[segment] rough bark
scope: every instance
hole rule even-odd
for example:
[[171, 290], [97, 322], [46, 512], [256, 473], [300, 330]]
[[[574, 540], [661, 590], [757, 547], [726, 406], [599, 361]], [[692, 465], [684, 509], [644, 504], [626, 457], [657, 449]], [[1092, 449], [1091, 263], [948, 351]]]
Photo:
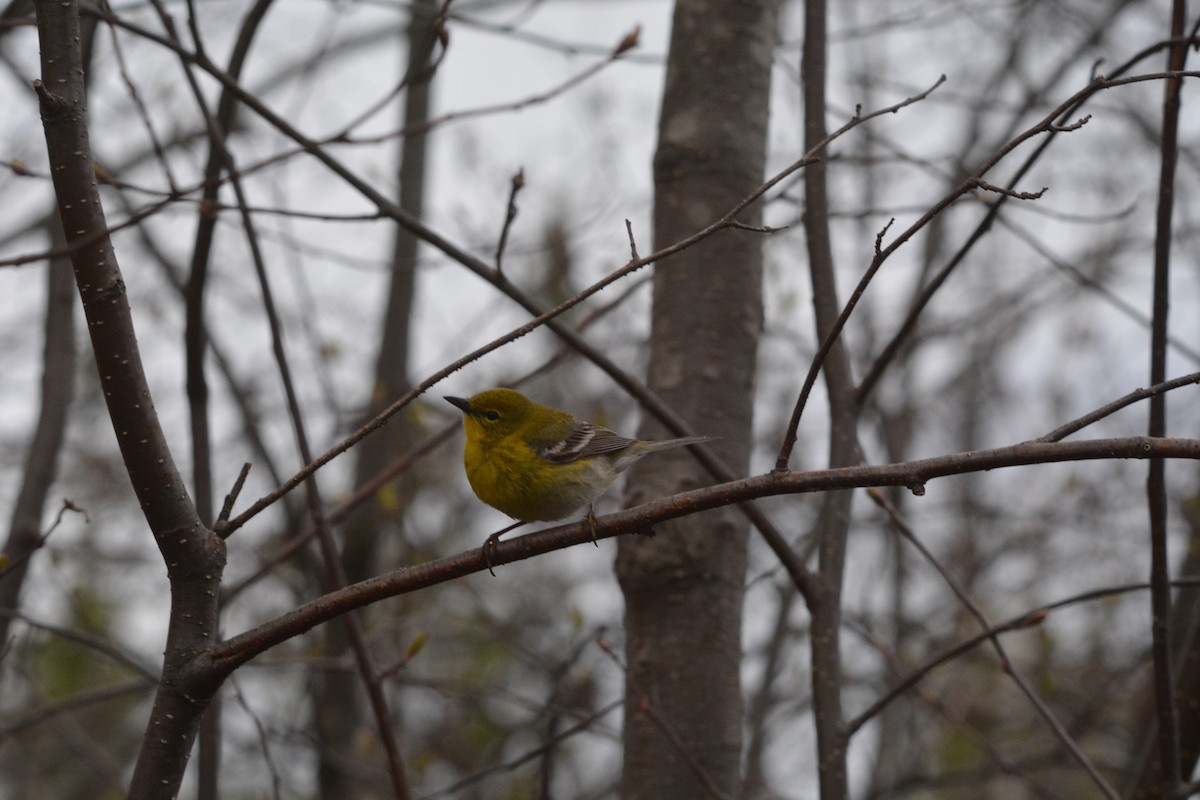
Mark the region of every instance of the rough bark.
[[[623, 797], [662, 800], [737, 793], [740, 780], [742, 701], [739, 679], [743, 588], [746, 559], [746, 523], [735, 509], [723, 509], [657, 527], [655, 537], [626, 537], [619, 542], [617, 572], [625, 596], [628, 670], [623, 783]], [[654, 170], [656, 192], [654, 234], [656, 247], [676, 241], [718, 218], [762, 182], [765, 162], [770, 74], [778, 8], [774, 0], [735, 3], [716, 0], [682, 0], [676, 4]], [[756, 352], [762, 320], [762, 239], [742, 231], [727, 231], [655, 266], [649, 386], [700, 433], [721, 437], [713, 445], [735, 471], [748, 469]], [[671, 453], [629, 476], [629, 501], [635, 502], [704, 483], [704, 472], [683, 453]], [[664, 435], [660, 427], [647, 422], [640, 433], [646, 438]], [[741, 221], [756, 225], [762, 212], [755, 205]]]

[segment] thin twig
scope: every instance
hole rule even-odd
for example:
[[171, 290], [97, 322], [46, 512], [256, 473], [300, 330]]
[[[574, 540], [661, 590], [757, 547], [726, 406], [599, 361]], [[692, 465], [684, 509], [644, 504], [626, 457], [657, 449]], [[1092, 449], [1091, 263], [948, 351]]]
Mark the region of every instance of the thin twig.
[[[697, 779], [708, 795], [719, 800], [732, 800], [730, 796], [721, 791], [686, 745], [657, 710], [651, 698], [634, 680], [630, 672], [608, 643], [602, 639], [597, 639], [596, 644], [624, 674], [629, 691], [636, 695], [636, 711], [647, 716], [675, 751], [680, 758]], [[627, 715], [630, 707], [627, 698]]]
[[[975, 183], [1009, 153], [1029, 138], [1044, 132], [1068, 109], [1072, 108], [1080, 96], [1089, 96], [1102, 81], [1095, 81], [1089, 86], [1062, 104], [1039, 122], [1014, 138], [1003, 146], [903, 232], [884, 249], [878, 249], [880, 238], [876, 239], [877, 248], [872, 260], [833, 326], [825, 336], [813, 360], [797, 399], [776, 462], [776, 470], [786, 470], [796, 441], [800, 419], [821, 368], [838, 340], [845, 325], [872, 280], [887, 259], [901, 246], [961, 196], [972, 189]], [[865, 394], [863, 385], [869, 386], [870, 372], [858, 391], [860, 398]], [[1003, 202], [1007, 195], [1002, 195], [996, 202]]]
[[282, 797], [281, 790], [282, 781], [279, 770], [272, 753], [268, 731], [261, 718], [250, 705], [241, 688], [236, 676], [231, 676], [230, 680], [235, 698], [244, 711], [250, 718], [254, 726], [258, 743], [271, 780], [272, 797], [278, 800]]
[[70, 510], [80, 514], [84, 517], [85, 522], [90, 522], [87, 512], [72, 501], [64, 498], [63, 503], [58, 512], [53, 523], [33, 542], [29, 548], [15, 557], [10, 557], [7, 552], [0, 553], [0, 580], [4, 579], [9, 573], [27, 561], [35, 552], [43, 547], [52, 533], [58, 528], [66, 511]]
[[[1151, 588], [1149, 582], [1140, 582], [1119, 585], [1078, 593], [1011, 618], [960, 642], [922, 664], [881, 696], [847, 725], [847, 735], [852, 736], [866, 724], [876, 717], [893, 701], [911, 689], [937, 669], [954, 660], [997, 635], [1038, 626], [1056, 610], [1086, 602], [1110, 598], [1137, 591], [1147, 591]], [[1173, 587], [1191, 587], [1200, 586], [1200, 576], [1190, 576], [1177, 579], [1171, 582]]]
[[[990, 228], [1009, 198], [1001, 195], [990, 205], [987, 212], [949, 260], [924, 288], [913, 302], [904, 320], [891, 339], [882, 349], [860, 383], [859, 389], [860, 401], [869, 395], [887, 367], [914, 330], [921, 313], [948, 278], [965, 260], [967, 255]], [[1183, 73], [1172, 75], [1155, 73], [1126, 78], [1114, 78], [1095, 75], [1089, 85], [1058, 106], [1045, 127], [1047, 135], [1018, 167], [1008, 185], [1010, 189], [1023, 179], [1056, 139], [1058, 133], [1077, 130], [1091, 119], [1090, 114], [1070, 123], [1066, 122], [1099, 91], [1145, 80], [1160, 80], [1166, 77], [1182, 77]], [[1118, 67], [1113, 74], [1122, 75], [1144, 58], [1162, 48], [1161, 44], [1146, 49]], [[981, 176], [991, 165], [974, 173]]]
[[495, 255], [495, 271], [502, 276], [502, 260], [510, 229], [519, 212], [516, 203], [516, 197], [525, 184], [523, 167], [512, 176], [511, 185], [504, 222], [498, 242]]
[[[376, 727], [387, 756], [388, 770], [396, 800], [407, 800], [411, 795], [390, 712], [379, 680], [379, 671], [369, 650], [361, 623], [355, 615], [347, 614], [344, 619], [349, 639], [376, 723]], [[281, 325], [276, 312], [264, 263], [257, 244], [252, 218], [248, 212], [243, 212], [243, 221], [263, 296], [263, 303], [272, 336], [273, 347], [301, 459], [308, 463], [312, 458], [302, 414], [284, 347]], [[309, 510], [321, 549], [328, 577], [334, 588], [343, 588], [348, 582], [343, 565], [324, 511], [324, 504], [314, 475], [310, 475], [305, 484]], [[240, 181], [235, 179], [232, 184], [239, 202], [244, 202]]]
[[488, 767], [460, 780], [453, 784], [431, 793], [422, 796], [417, 800], [434, 800], [438, 798], [459, 796], [462, 790], [480, 783], [490, 776], [504, 772], [510, 772], [520, 766], [544, 755], [549, 751], [568, 739], [587, 730], [599, 719], [624, 705], [624, 700], [618, 699], [608, 704], [574, 725], [559, 732], [553, 737], [542, 744], [506, 762]]
[[227, 522], [237, 498], [242, 490], [246, 479], [251, 468], [251, 462], [245, 462], [242, 467], [234, 484], [230, 491], [226, 496], [216, 524], [213, 530], [218, 530], [223, 524]]
[[[915, 686], [910, 690], [916, 698], [930, 707], [982, 754], [1000, 774], [1010, 776], [1019, 781], [1035, 796], [1044, 800], [1062, 800], [1061, 795], [1051, 790], [1028, 774], [1030, 764], [1011, 761], [1003, 756], [999, 745], [979, 730], [958, 709], [934, 692]], [[902, 664], [894, 651], [886, 645], [873, 639], [868, 632], [852, 625], [851, 630], [855, 631], [877, 649], [897, 678], [901, 675]], [[895, 793], [905, 784], [920, 783], [927, 789], [935, 785], [936, 777], [911, 773], [902, 780], [887, 787]], [[1047, 753], [1038, 756], [1043, 764], [1058, 756]], [[955, 778], [961, 778], [961, 773], [956, 773]]]
[[[805, 597], [811, 618], [810, 677], [819, 792], [823, 800], [845, 800], [849, 798], [848, 742], [844, 731], [845, 715], [843, 706], [845, 681], [841, 642], [846, 555], [854, 493], [845, 491], [822, 494], [814, 523], [818, 580], [813, 597]], [[803, 226], [814, 317], [814, 331], [818, 339], [833, 342], [824, 359], [824, 382], [829, 403], [828, 466], [832, 468], [851, 466], [858, 462], [859, 405], [856, 401], [853, 370], [845, 342], [829, 336], [839, 318], [838, 288], [830, 225], [830, 205], [827, 156], [824, 152], [803, 174]], [[828, 0], [808, 0], [804, 5], [804, 29], [800, 57], [803, 92], [803, 147], [808, 150], [827, 137]], [[861, 117], [861, 107], [856, 107], [854, 118]]]
[[[328, 514], [329, 525], [336, 526], [346, 519], [354, 509], [374, 497], [382, 487], [410, 468], [417, 461], [451, 438], [461, 428], [461, 423], [457, 421], [446, 426], [356, 489], [354, 493]], [[310, 526], [307, 530], [288, 541], [268, 560], [263, 563], [253, 572], [225, 589], [222, 595], [222, 601], [226, 604], [243, 591], [251, 586], [276, 567], [296, 554], [317, 535], [315, 527]]]
[[1034, 200], [1039, 199], [1048, 191], [1048, 187], [1044, 187], [1040, 190], [1035, 192], [1019, 192], [1010, 188], [1000, 187], [983, 180], [982, 178], [977, 177], [970, 179], [970, 184], [975, 188], [1001, 195], [1014, 199], [1023, 200]]
[[73, 642], [103, 655], [116, 662], [123, 665], [151, 685], [157, 684], [160, 676], [138, 661], [133, 654], [124, 651], [109, 639], [80, 630], [73, 629], [38, 621], [12, 609], [0, 609], [0, 616], [10, 619], [18, 620], [32, 628], [50, 633], [67, 641]]
[[125, 219], [118, 223], [101, 227], [74, 238], [66, 245], [37, 252], [0, 259], [0, 268], [21, 266], [65, 256], [72, 256], [77, 253], [88, 249], [109, 238], [111, 234], [137, 225], [158, 213], [173, 207], [178, 198], [166, 195], [163, 199], [151, 203], [132, 213]]
[[[998, 635], [993, 634], [987, 637], [1000, 660], [1002, 671], [1010, 676], [1067, 752], [1084, 770], [1101, 791], [1111, 800], [1119, 800], [1118, 794], [1082, 750], [1079, 745], [1015, 666], [999, 639]], [[983, 611], [948, 568], [924, 545], [883, 492], [876, 488], [867, 489], [868, 497], [887, 514], [894, 529], [907, 541], [916, 548], [923, 558], [939, 573], [956, 597], [974, 618], [983, 631], [991, 631], [994, 627]]]
[[[406, 71], [399, 82], [381, 98], [350, 119], [335, 132], [326, 137], [325, 143], [340, 143], [378, 141], [388, 138], [394, 138], [395, 134], [371, 138], [353, 139], [350, 132], [366, 123], [386, 107], [397, 96], [406, 89], [412, 92], [416, 86], [430, 83], [448, 54], [449, 36], [445, 23], [451, 0], [444, 0], [441, 6], [427, 23], [428, 37], [424, 43], [410, 42], [414, 46]], [[410, 26], [426, 14], [420, 3], [410, 4], [410, 12], [413, 16]], [[400, 130], [400, 138], [405, 138], [420, 131]], [[434, 57], [434, 51], [437, 44], [441, 45]], [[415, 54], [421, 57], [414, 59]]]
[[[1029, 229], [1010, 217], [1000, 217], [995, 221], [1024, 241], [1037, 253], [1047, 260], [1050, 265], [1064, 274], [1071, 280], [1093, 293], [1114, 309], [1148, 331], [1151, 327], [1151, 317], [1131, 302], [1054, 253], [1047, 246], [1037, 239]], [[1174, 352], [1188, 359], [1194, 364], [1200, 364], [1200, 352], [1189, 338], [1186, 342], [1182, 336], [1172, 335], [1168, 330], [1168, 343]]]
[[[537, 105], [543, 104], [561, 95], [584, 82], [621, 58], [628, 50], [637, 45], [638, 38], [636, 30], [625, 35], [604, 60], [596, 62], [575, 75], [546, 91], [514, 102], [500, 103], [467, 110], [447, 113], [439, 117], [406, 126], [398, 132], [403, 136], [424, 133], [453, 121], [522, 110]], [[361, 142], [370, 140], [345, 138], [345, 141]]]
[[1054, 442], [1059, 441], [1108, 416], [1136, 402], [1185, 386], [1200, 383], [1200, 372], [1195, 372], [1145, 388], [1135, 390], [1107, 404], [1061, 426], [1033, 441], [1041, 442]]
[[81, 691], [60, 702], [36, 708], [24, 716], [16, 719], [9, 717], [0, 729], [0, 743], [19, 735], [28, 729], [64, 714], [68, 714], [103, 703], [125, 698], [130, 695], [141, 695], [153, 690], [153, 685], [140, 678], [122, 684]]

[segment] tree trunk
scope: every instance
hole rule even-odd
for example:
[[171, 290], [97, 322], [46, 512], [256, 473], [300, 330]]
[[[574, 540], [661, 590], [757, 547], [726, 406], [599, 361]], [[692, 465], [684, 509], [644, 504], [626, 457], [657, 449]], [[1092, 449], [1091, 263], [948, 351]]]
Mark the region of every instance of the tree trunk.
[[[810, 600], [813, 704], [817, 743], [819, 782], [822, 800], [840, 800], [848, 795], [847, 749], [841, 700], [842, 686], [840, 639], [845, 554], [853, 492], [847, 490], [824, 493], [814, 529], [818, 538], [818, 570], [821, 580], [814, 582], [815, 596]], [[819, 159], [807, 167], [804, 174], [805, 202], [804, 224], [813, 295], [815, 325], [818, 341], [827, 338], [840, 312], [830, 234], [825, 159]], [[827, 39], [826, 3], [822, 0], [811, 0], [804, 5], [805, 21], [801, 66], [804, 110], [804, 148], [807, 153], [825, 138]], [[830, 410], [829, 467], [834, 468], [856, 464], [857, 399], [849, 359], [840, 339], [829, 351], [823, 369]]]
[[[364, 789], [355, 743], [365, 724], [358, 676], [348, 671], [329, 670], [318, 672], [314, 704], [319, 746], [318, 776], [322, 800], [361, 797]], [[364, 421], [368, 421], [408, 389], [409, 330], [419, 242], [411, 232], [397, 226], [392, 259], [392, 270], [371, 400]], [[361, 505], [342, 528], [344, 535], [341, 557], [348, 581], [356, 582], [368, 578], [378, 566], [379, 546], [388, 535], [394, 535], [409, 498], [395, 499], [390, 502], [369, 502]], [[431, 0], [415, 0], [408, 38], [407, 88], [402, 123], [406, 128], [428, 120], [430, 96], [428, 66], [433, 44], [431, 23], [438, 6]], [[364, 440], [357, 449], [356, 486], [366, 484], [402, 451], [411, 435], [403, 417]], [[405, 137], [399, 167], [400, 205], [418, 219], [422, 214], [427, 140], [423, 131]], [[335, 659], [351, 652], [345, 625], [329, 625], [324, 628], [326, 656]]]
[[[625, 597], [628, 665], [623, 787], [624, 798], [687, 799], [711, 795], [714, 788], [734, 796], [740, 783], [742, 704], [739, 679], [743, 590], [746, 561], [746, 524], [736, 509], [723, 509], [658, 527], [655, 537], [626, 537], [619, 542], [617, 572]], [[770, 76], [777, 12], [775, 0], [736, 3], [717, 0], [681, 0], [676, 4], [655, 162], [655, 248], [674, 242], [718, 218], [761, 183], [765, 164]], [[651, 387], [700, 433], [721, 437], [713, 445], [736, 471], [748, 469], [756, 350], [762, 322], [762, 239], [746, 232], [727, 231], [656, 265], [649, 379]], [[683, 451], [661, 456], [629, 477], [629, 503], [703, 484], [706, 475]], [[648, 421], [640, 432], [648, 439], [665, 433]], [[762, 210], [756, 204], [741, 221], [756, 225]]]

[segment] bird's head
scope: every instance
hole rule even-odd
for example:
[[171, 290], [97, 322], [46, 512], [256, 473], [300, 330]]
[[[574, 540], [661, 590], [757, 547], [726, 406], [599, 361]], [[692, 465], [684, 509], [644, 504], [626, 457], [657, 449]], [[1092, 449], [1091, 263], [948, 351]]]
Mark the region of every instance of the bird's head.
[[510, 389], [496, 388], [478, 393], [469, 398], [446, 396], [446, 400], [461, 410], [464, 416], [464, 428], [469, 439], [475, 438], [488, 442], [495, 442], [511, 434], [527, 421], [538, 406], [520, 393]]

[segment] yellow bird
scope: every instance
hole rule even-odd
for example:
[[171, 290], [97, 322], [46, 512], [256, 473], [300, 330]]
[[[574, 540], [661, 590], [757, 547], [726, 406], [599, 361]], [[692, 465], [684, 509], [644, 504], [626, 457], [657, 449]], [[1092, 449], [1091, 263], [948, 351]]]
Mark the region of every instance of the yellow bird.
[[[696, 436], [654, 441], [627, 438], [601, 426], [578, 420], [568, 412], [536, 403], [513, 389], [497, 388], [481, 392], [469, 398], [444, 397], [462, 411], [466, 438], [464, 465], [471, 488], [482, 501], [520, 522], [560, 520], [587, 505], [591, 515], [591, 504], [608, 489], [620, 473], [650, 453], [711, 441], [714, 437]], [[485, 547], [493, 546], [499, 533], [490, 537]]]

